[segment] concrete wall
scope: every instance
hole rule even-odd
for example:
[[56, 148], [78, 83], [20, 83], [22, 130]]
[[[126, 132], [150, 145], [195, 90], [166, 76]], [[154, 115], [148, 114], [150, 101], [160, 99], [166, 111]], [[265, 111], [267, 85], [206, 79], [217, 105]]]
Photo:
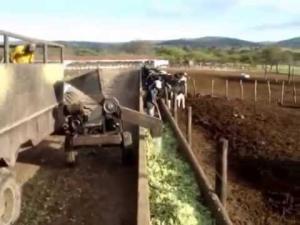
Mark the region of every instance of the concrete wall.
[[[103, 93], [105, 97], [116, 97], [119, 101], [121, 105], [139, 111], [139, 69], [125, 69], [115, 68], [113, 69], [104, 69], [100, 70], [100, 79]], [[134, 145], [135, 149], [138, 149], [138, 127], [130, 124], [125, 124], [125, 128], [133, 132]]]

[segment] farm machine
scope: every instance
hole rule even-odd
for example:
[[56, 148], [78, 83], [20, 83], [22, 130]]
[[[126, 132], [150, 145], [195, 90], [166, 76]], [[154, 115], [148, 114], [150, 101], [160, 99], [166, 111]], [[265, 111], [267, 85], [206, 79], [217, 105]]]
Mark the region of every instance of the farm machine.
[[[11, 169], [16, 163], [18, 154], [38, 144], [49, 135], [55, 132], [61, 132], [65, 137], [66, 163], [74, 165], [77, 158], [77, 151], [88, 148], [117, 146], [122, 149], [122, 162], [126, 164], [132, 162], [133, 150], [132, 146], [133, 136], [132, 132], [124, 127], [124, 122], [139, 126], [149, 128], [154, 136], [159, 136], [161, 131], [161, 121], [133, 109], [122, 106], [115, 96], [105, 96], [101, 82], [101, 71], [98, 70], [64, 81], [63, 46], [55, 43], [30, 38], [0, 30], [0, 37], [3, 36], [3, 42], [0, 46], [0, 61], [4, 62], [0, 64], [0, 145], [0, 225], [7, 225], [12, 224], [19, 218], [21, 203], [21, 189], [15, 179], [15, 175]], [[10, 62], [9, 52], [18, 44], [35, 43], [39, 54], [36, 58], [35, 63], [29, 64], [14, 64]]]

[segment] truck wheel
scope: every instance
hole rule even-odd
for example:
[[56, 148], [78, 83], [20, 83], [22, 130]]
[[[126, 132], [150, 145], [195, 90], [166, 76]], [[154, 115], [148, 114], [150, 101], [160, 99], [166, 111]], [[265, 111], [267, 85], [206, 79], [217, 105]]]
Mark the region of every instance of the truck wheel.
[[66, 162], [68, 166], [75, 166], [77, 163], [77, 154], [79, 154], [75, 151], [69, 151], [67, 152], [66, 153]]
[[4, 168], [0, 169], [0, 224], [3, 225], [10, 225], [14, 223], [18, 218], [20, 214], [21, 206], [21, 189], [19, 185], [17, 183], [14, 176], [13, 175], [10, 171]]
[[132, 146], [133, 142], [132, 140], [132, 136], [130, 132], [124, 132], [122, 135], [122, 163], [125, 165], [131, 165], [133, 162], [133, 150]]
[[77, 162], [77, 154], [78, 154], [77, 152], [73, 150], [72, 141], [72, 137], [70, 136], [66, 136], [64, 147], [65, 148], [66, 160], [66, 164], [69, 166], [75, 166]]

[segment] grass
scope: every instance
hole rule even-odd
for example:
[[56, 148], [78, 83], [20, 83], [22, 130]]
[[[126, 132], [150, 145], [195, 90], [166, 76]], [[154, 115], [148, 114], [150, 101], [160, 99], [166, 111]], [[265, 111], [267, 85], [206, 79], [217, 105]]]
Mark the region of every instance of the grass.
[[148, 137], [148, 142], [147, 163], [149, 179], [150, 195], [151, 225], [210, 225], [214, 224], [211, 214], [205, 206], [203, 206], [200, 200], [201, 195], [193, 172], [188, 163], [181, 157], [177, 151], [177, 142], [171, 130], [167, 125], [164, 128], [162, 139], [162, 147], [160, 148], [156, 147], [150, 137]]

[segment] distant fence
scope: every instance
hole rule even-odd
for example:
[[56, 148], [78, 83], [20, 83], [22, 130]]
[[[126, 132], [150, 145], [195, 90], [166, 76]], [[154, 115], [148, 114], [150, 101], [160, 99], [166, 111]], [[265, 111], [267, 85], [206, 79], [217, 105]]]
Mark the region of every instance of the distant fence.
[[89, 64], [91, 63], [85, 63], [71, 64], [67, 66], [66, 66], [65, 70], [69, 71], [88, 70], [94, 70], [104, 68], [125, 68], [140, 67], [141, 65], [141, 63], [128, 62], [117, 62], [113, 63], [113, 62], [108, 63], [98, 62], [100, 63], [95, 63]]
[[282, 105], [287, 104], [289, 105], [292, 104], [296, 105], [299, 101], [297, 86], [299, 83], [283, 81], [263, 80], [233, 79], [219, 79], [221, 78], [209, 79], [205, 78], [201, 83], [201, 80], [191, 79], [189, 83], [189, 93], [193, 95], [209, 95], [213, 97], [224, 97], [227, 99], [237, 98], [243, 100], [253, 101], [255, 103], [259, 102], [262, 103], [266, 103], [270, 104], [274, 103]]

